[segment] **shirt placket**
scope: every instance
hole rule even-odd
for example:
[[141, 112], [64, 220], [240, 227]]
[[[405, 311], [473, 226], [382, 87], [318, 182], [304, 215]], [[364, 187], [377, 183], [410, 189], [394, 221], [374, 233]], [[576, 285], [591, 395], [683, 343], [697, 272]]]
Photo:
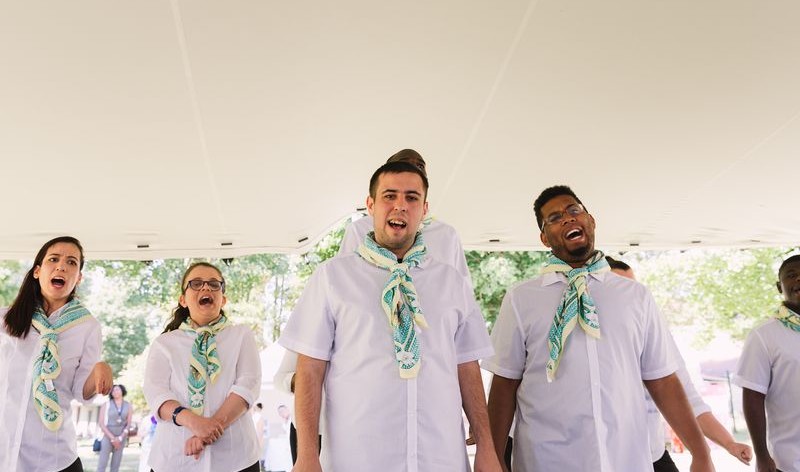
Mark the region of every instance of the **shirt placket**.
[[407, 423], [406, 427], [407, 433], [407, 468], [408, 472], [418, 472], [418, 389], [417, 378], [414, 378], [406, 380], [407, 390]]
[[591, 398], [593, 414], [594, 430], [596, 437], [596, 441], [597, 453], [600, 459], [600, 472], [612, 472], [607, 452], [601, 445], [605, 443], [604, 439], [608, 434], [606, 427], [602, 419], [603, 413], [601, 391], [601, 374], [599, 364], [597, 345], [597, 339], [590, 336], [585, 336], [589, 368]]

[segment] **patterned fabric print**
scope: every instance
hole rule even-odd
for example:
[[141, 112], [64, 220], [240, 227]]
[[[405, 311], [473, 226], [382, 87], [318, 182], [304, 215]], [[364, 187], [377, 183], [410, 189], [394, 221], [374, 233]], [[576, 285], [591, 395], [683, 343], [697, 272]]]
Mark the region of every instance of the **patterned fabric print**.
[[601, 251], [596, 251], [595, 255], [582, 268], [573, 268], [551, 253], [547, 262], [541, 273], [558, 272], [565, 273], [568, 279], [568, 286], [558, 307], [548, 334], [549, 359], [546, 365], [546, 373], [548, 382], [553, 382], [565, 347], [567, 339], [578, 323], [588, 335], [600, 339], [600, 327], [593, 299], [588, 291], [586, 283], [586, 276], [591, 273], [598, 273], [610, 270], [604, 255]]
[[800, 332], [800, 316], [792, 310], [787, 307], [782, 303], [778, 310], [776, 317], [783, 325], [797, 332]]
[[216, 335], [228, 325], [226, 317], [222, 314], [218, 320], [208, 325], [195, 328], [191, 325], [191, 319], [187, 318], [181, 326], [180, 330], [196, 333], [196, 337], [192, 347], [192, 355], [190, 359], [190, 366], [188, 379], [189, 407], [195, 414], [202, 415], [204, 407], [205, 393], [209, 381], [213, 384], [222, 368], [216, 349]]
[[58, 334], [63, 332], [89, 319], [90, 313], [76, 298], [68, 303], [55, 323], [51, 324], [46, 315], [41, 309], [37, 309], [32, 318], [32, 325], [39, 333], [39, 344], [40, 352], [35, 361], [33, 367], [32, 397], [37, 411], [45, 427], [51, 431], [58, 431], [63, 421], [64, 414], [58, 402], [58, 395], [53, 382], [60, 374], [61, 370], [60, 359], [58, 349]]
[[378, 267], [390, 271], [390, 276], [382, 292], [381, 305], [388, 318], [390, 325], [393, 329], [393, 337], [397, 363], [399, 367], [400, 377], [406, 379], [415, 378], [419, 371], [421, 359], [421, 349], [419, 340], [416, 335], [415, 324], [427, 329], [427, 324], [418, 304], [418, 297], [409, 271], [411, 267], [418, 266], [426, 253], [422, 234], [418, 232], [414, 243], [401, 262], [398, 262], [396, 256], [390, 251], [379, 246], [374, 239], [374, 231], [366, 235], [364, 242], [357, 251], [362, 258]]

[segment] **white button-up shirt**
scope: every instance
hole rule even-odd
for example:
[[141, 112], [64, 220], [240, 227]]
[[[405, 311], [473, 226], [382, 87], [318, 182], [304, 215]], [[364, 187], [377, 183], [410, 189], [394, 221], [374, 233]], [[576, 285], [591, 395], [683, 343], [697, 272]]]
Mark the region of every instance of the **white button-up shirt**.
[[[194, 434], [187, 428], [176, 426], [171, 419], [158, 421], [148, 462], [155, 472], [185, 471], [190, 472], [238, 471], [247, 468], [259, 460], [260, 453], [253, 421], [249, 409], [228, 427], [217, 441], [207, 446], [198, 460], [183, 454], [185, 442]], [[217, 351], [222, 367], [215, 382], [206, 386], [204, 417], [211, 417], [221, 406], [230, 393], [235, 393], [251, 405], [258, 399], [261, 386], [261, 368], [259, 355], [252, 331], [244, 325], [229, 325], [216, 335]], [[166, 400], [174, 400], [185, 406], [189, 405], [188, 390], [189, 361], [196, 333], [178, 330], [159, 335], [150, 347], [145, 374], [144, 393], [151, 410], [157, 411]]]
[[567, 286], [567, 279], [562, 273], [549, 273], [539, 278], [519, 283], [507, 292], [492, 333], [496, 356], [485, 362], [482, 367], [496, 374], [511, 379], [522, 379], [517, 394], [516, 425], [513, 458], [515, 469], [530, 472], [570, 471], [639, 472], [652, 469], [648, 444], [645, 400], [642, 381], [661, 378], [675, 372], [678, 363], [670, 356], [667, 329], [652, 297], [645, 287], [634, 281], [606, 273], [587, 275], [588, 289], [595, 302], [600, 324], [601, 339], [590, 338], [578, 325], [568, 338], [555, 379], [551, 384], [547, 382], [545, 367], [548, 357], [547, 337], [558, 305]]
[[[423, 228], [423, 235], [427, 251], [427, 256], [454, 267], [471, 285], [471, 277], [466, 263], [465, 254], [458, 234], [452, 226], [435, 219]], [[352, 254], [362, 244], [367, 233], [374, 230], [374, 222], [372, 216], [369, 215], [354, 221], [346, 227], [344, 236], [339, 249], [339, 255]]]
[[[61, 470], [69, 466], [78, 458], [76, 436], [72, 419], [71, 400], [76, 399], [83, 402], [83, 386], [95, 364], [99, 361], [102, 348], [100, 323], [91, 317], [58, 335], [58, 346], [61, 368], [61, 372], [54, 382], [64, 419], [60, 429], [54, 432], [46, 429], [35, 408], [32, 396], [33, 364], [39, 353], [39, 333], [32, 327], [26, 338], [16, 338], [8, 335], [4, 328], [0, 327], [0, 406], [0, 471], [37, 472], [49, 472]], [[51, 323], [55, 322], [63, 312], [62, 308], [53, 312], [48, 318]], [[0, 310], [0, 321], [6, 310]]]
[[323, 413], [321, 419], [323, 439], [321, 457], [323, 470], [356, 472], [380, 470], [386, 472], [469, 471], [461, 412], [462, 406], [457, 370], [459, 364], [477, 360], [493, 353], [484, 320], [466, 281], [450, 266], [428, 258], [411, 271], [420, 306], [428, 325], [427, 329], [416, 328], [422, 349], [419, 375], [414, 379], [400, 379], [389, 321], [381, 306], [381, 294], [389, 276], [389, 271], [373, 266], [355, 254], [336, 257], [320, 265], [310, 279], [279, 341], [287, 349], [318, 359], [329, 361], [324, 383]]
[[737, 385], [764, 394], [767, 423], [767, 438], [771, 454], [778, 468], [787, 472], [800, 472], [800, 408], [797, 403], [800, 398], [800, 334], [785, 326], [776, 319], [770, 319], [752, 330], [747, 338], [732, 381]]

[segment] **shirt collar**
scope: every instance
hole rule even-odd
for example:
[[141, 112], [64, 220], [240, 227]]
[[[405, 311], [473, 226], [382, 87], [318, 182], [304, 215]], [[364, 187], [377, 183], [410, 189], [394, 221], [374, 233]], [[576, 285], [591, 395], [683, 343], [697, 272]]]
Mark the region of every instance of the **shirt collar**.
[[[561, 272], [550, 272], [542, 275], [541, 278], [541, 282], [542, 286], [547, 286], [552, 285], [558, 283], [567, 283], [567, 278], [565, 273]], [[588, 275], [593, 278], [602, 283], [605, 279], [607, 272], [595, 272]]]

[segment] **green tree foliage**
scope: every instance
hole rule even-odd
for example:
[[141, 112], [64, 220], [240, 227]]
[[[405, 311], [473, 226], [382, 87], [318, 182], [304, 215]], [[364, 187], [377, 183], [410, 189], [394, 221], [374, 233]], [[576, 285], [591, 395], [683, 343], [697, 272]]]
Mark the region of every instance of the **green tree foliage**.
[[499, 312], [502, 300], [508, 288], [517, 282], [537, 276], [547, 256], [547, 252], [538, 251], [522, 252], [494, 252], [466, 251], [467, 264], [473, 281], [474, 293], [489, 327], [493, 326]]
[[675, 251], [656, 253], [635, 253], [629, 258], [637, 263], [640, 280], [648, 286], [670, 322], [676, 325], [695, 327], [700, 342], [710, 339], [717, 331], [726, 332], [736, 339], [743, 339], [755, 324], [773, 315], [782, 298], [775, 287], [778, 266], [791, 250], [783, 248], [756, 248], [746, 249]]
[[19, 261], [0, 261], [0, 307], [8, 307], [14, 300], [16, 296], [24, 275], [25, 269]]

